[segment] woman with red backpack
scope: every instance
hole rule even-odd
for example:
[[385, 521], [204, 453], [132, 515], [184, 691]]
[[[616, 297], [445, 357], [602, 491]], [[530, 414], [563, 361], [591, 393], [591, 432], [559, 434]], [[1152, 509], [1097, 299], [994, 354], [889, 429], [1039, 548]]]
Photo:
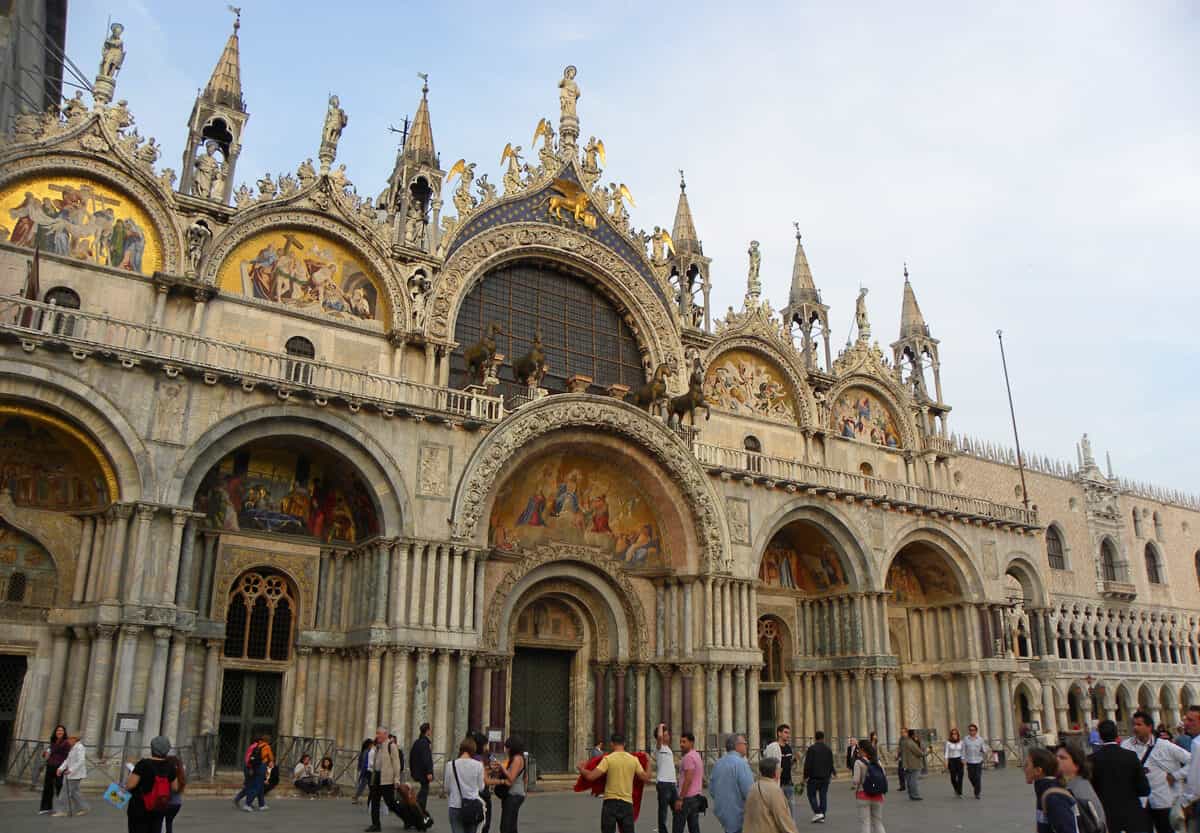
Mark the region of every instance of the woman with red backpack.
[[172, 792], [179, 790], [178, 769], [168, 758], [171, 747], [170, 739], [158, 735], [150, 743], [150, 757], [141, 759], [133, 768], [126, 780], [125, 787], [131, 796], [127, 804], [128, 833], [159, 833], [170, 806]]
[[868, 741], [863, 741], [858, 744], [856, 758], [853, 765], [853, 784], [858, 802], [861, 830], [865, 833], [884, 833], [882, 818], [882, 809], [885, 795], [888, 789], [886, 774], [879, 762], [877, 753], [873, 745]]

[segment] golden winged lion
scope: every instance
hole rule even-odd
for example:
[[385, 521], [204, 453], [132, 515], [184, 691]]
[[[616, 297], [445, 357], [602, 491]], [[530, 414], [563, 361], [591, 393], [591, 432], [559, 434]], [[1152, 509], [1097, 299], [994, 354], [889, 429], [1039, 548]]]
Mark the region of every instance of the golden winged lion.
[[597, 220], [594, 214], [588, 211], [588, 197], [586, 191], [578, 184], [570, 180], [560, 178], [553, 181], [552, 186], [557, 193], [549, 195], [548, 214], [558, 220], [563, 220], [562, 210], [566, 209], [574, 221], [591, 229], [596, 228]]

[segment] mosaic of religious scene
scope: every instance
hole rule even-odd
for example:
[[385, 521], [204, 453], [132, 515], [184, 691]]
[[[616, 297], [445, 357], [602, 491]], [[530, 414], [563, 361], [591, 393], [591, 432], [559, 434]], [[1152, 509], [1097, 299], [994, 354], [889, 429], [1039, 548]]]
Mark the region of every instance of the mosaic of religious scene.
[[[3, 589], [0, 599], [47, 605], [52, 604], [56, 575], [56, 568], [51, 556], [37, 541], [0, 519], [0, 585]], [[19, 586], [14, 586], [14, 582], [19, 582]]]
[[752, 352], [735, 350], [723, 354], [708, 368], [704, 389], [705, 396], [712, 406], [735, 414], [750, 415], [788, 421], [795, 421], [794, 405], [787, 385], [776, 367]]
[[518, 617], [516, 634], [518, 638], [530, 641], [538, 640], [577, 641], [583, 636], [576, 629], [575, 618], [565, 604], [555, 599], [541, 599], [528, 606]]
[[284, 230], [261, 233], [238, 245], [221, 266], [218, 282], [222, 289], [258, 299], [279, 303], [298, 310], [348, 320], [373, 320], [385, 318], [380, 308], [381, 294], [369, 271], [346, 246], [330, 238], [301, 230]]
[[103, 508], [111, 501], [102, 468], [94, 455], [80, 440], [61, 429], [39, 419], [0, 410], [0, 485], [8, 491], [17, 505], [32, 508], [67, 511], [85, 511]]
[[635, 567], [664, 562], [659, 527], [652, 503], [628, 472], [610, 460], [575, 452], [556, 452], [516, 471], [495, 498], [490, 525], [492, 545], [501, 550], [517, 551], [550, 542], [573, 544], [599, 548], [612, 557]]
[[895, 448], [900, 447], [900, 435], [890, 411], [875, 395], [862, 388], [848, 388], [838, 397], [831, 410], [833, 426], [842, 437]]
[[887, 574], [886, 588], [893, 593], [892, 602], [898, 604], [917, 604], [936, 603], [953, 600], [961, 596], [956, 579], [940, 556], [932, 552], [906, 550], [895, 559]]
[[310, 537], [321, 541], [358, 542], [379, 533], [378, 521], [371, 496], [357, 473], [347, 464], [315, 445], [292, 439], [251, 444], [227, 456], [206, 475], [197, 493], [195, 509], [206, 514], [211, 527], [231, 531], [256, 531]]
[[848, 584], [840, 558], [830, 543], [813, 529], [802, 526], [794, 526], [783, 529], [774, 536], [765, 551], [760, 565], [759, 579], [770, 587], [814, 593], [822, 593], [844, 587]]
[[51, 177], [26, 180], [0, 191], [0, 239], [15, 245], [101, 265], [149, 275], [161, 268], [161, 242], [145, 211], [129, 195], [89, 180], [61, 177]]

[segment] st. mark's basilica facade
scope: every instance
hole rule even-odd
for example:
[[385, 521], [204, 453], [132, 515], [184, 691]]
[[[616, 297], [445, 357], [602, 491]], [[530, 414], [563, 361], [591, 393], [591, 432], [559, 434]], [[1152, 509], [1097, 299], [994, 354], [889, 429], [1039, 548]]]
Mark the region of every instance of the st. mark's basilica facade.
[[[209, 744], [231, 765], [251, 734], [322, 739], [349, 750], [381, 724], [407, 740], [428, 720], [438, 754], [472, 728], [526, 736], [543, 772], [568, 771], [598, 737], [621, 730], [643, 749], [655, 721], [694, 731], [708, 749], [727, 731], [747, 732], [753, 748], [782, 721], [800, 738], [878, 734], [891, 747], [903, 726], [937, 731], [975, 721], [994, 742], [1015, 745], [1023, 730], [1054, 736], [1108, 715], [1125, 724], [1139, 705], [1170, 726], [1200, 697], [1200, 505], [1190, 498], [1123, 483], [1097, 465], [1085, 435], [1072, 465], [1031, 457], [1022, 475], [1010, 453], [950, 433], [938, 349], [906, 275], [899, 331], [885, 353], [862, 291], [855, 311], [857, 339], [834, 353], [824, 306], [797, 234], [789, 295], [777, 313], [762, 295], [758, 243], [750, 243], [744, 305], [719, 317], [710, 312], [711, 274], [681, 180], [675, 223], [648, 233], [630, 227], [631, 187], [604, 179], [604, 143], [580, 130], [574, 66], [557, 82], [558, 118], [538, 121], [531, 148], [506, 147], [502, 181], [493, 185], [466, 160], [442, 167], [426, 89], [379, 196], [361, 197], [336, 155], [346, 116], [333, 96], [311, 158], [290, 173], [233, 187], [246, 124], [236, 26], [191, 113], [180, 174], [158, 167], [159, 146], [139, 135], [130, 106], [116, 94], [127, 43], [117, 24], [106, 38], [91, 103], [77, 96], [55, 113], [21, 115], [0, 154], [0, 722], [6, 746], [65, 724], [101, 756], [164, 733], [181, 746]], [[117, 715], [142, 715], [139, 732], [121, 733]]]

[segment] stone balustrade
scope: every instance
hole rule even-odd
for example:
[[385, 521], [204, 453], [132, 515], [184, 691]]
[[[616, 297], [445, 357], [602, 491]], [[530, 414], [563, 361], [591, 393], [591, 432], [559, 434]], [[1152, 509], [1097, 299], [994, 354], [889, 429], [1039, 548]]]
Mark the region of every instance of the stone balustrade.
[[839, 497], [847, 496], [889, 505], [942, 514], [952, 519], [998, 523], [1029, 530], [1038, 528], [1037, 512], [980, 498], [945, 492], [910, 483], [882, 479], [788, 459], [696, 442], [693, 447], [700, 462], [709, 469], [743, 475], [782, 486], [791, 485], [798, 488], [829, 492]]
[[184, 370], [203, 375], [206, 382], [234, 381], [249, 389], [260, 384], [274, 389], [285, 398], [295, 392], [303, 392], [321, 404], [331, 400], [342, 400], [354, 411], [367, 404], [390, 416], [406, 408], [488, 423], [498, 422], [505, 416], [502, 398], [422, 384], [361, 369], [355, 369], [320, 360], [306, 359], [146, 324], [120, 320], [101, 314], [65, 308], [4, 294], [0, 298], [0, 333], [16, 337], [27, 352], [47, 343], [67, 348], [79, 360], [95, 353], [114, 357], [128, 368], [144, 363], [161, 366], [170, 376]]

